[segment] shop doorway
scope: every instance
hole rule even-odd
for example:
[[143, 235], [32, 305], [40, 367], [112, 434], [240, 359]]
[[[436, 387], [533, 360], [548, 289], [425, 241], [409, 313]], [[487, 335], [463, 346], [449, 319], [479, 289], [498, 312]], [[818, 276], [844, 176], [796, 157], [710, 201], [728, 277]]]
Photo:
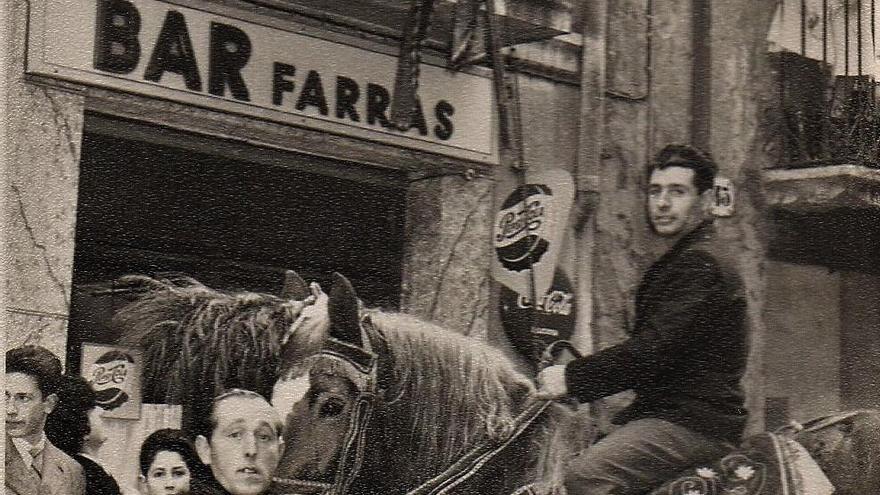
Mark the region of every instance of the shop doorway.
[[78, 370], [82, 342], [113, 343], [117, 339], [109, 323], [113, 312], [129, 300], [113, 289], [115, 279], [126, 274], [160, 276], [183, 273], [217, 289], [279, 293], [285, 269], [295, 269], [307, 279], [326, 283], [334, 270], [349, 276], [367, 305], [395, 309], [399, 306], [405, 205], [405, 182], [402, 174], [351, 163], [274, 150], [142, 124], [87, 114], [81, 154], [73, 279], [73, 296], [68, 335], [68, 364]]

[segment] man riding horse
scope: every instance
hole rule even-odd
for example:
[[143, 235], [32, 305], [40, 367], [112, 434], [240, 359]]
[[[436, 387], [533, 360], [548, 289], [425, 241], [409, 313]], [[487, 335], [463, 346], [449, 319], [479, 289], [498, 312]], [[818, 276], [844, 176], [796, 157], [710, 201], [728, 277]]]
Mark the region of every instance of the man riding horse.
[[576, 397], [580, 402], [588, 402], [629, 389], [635, 390], [636, 400], [614, 419], [622, 426], [575, 457], [565, 468], [566, 493], [592, 495], [641, 493], [691, 466], [717, 459], [738, 442], [748, 417], [740, 384], [747, 358], [746, 304], [740, 277], [727, 266], [712, 233], [711, 195], [717, 168], [711, 158], [691, 146], [671, 145], [665, 147], [648, 167], [647, 212], [652, 231], [673, 246], [647, 270], [637, 291], [635, 324], [629, 340], [567, 364], [548, 367], [538, 375], [539, 396], [546, 398]]

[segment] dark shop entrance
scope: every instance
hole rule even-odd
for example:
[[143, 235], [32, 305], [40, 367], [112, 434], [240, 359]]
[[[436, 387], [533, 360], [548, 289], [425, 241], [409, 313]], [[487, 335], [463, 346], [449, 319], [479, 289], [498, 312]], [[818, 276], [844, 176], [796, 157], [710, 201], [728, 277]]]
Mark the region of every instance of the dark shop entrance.
[[161, 127], [87, 114], [81, 151], [72, 298], [67, 351], [68, 366], [79, 369], [82, 342], [113, 343], [117, 337], [109, 324], [113, 312], [127, 302], [125, 295], [113, 289], [115, 281], [122, 275], [139, 274], [157, 277], [187, 275], [215, 289], [280, 293], [285, 269], [297, 270], [306, 280], [326, 283], [334, 270], [350, 278], [367, 305], [395, 309], [399, 304], [404, 228], [405, 184], [403, 175], [353, 162], [344, 162], [177, 131]]

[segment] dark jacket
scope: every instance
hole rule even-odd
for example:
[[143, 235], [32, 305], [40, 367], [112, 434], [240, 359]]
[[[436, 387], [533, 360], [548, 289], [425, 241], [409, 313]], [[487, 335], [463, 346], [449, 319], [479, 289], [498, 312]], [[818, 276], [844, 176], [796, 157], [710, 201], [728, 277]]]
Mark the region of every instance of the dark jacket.
[[629, 340], [567, 364], [566, 381], [570, 393], [583, 403], [630, 389], [635, 391], [635, 401], [614, 418], [617, 424], [643, 418], [663, 419], [715, 438], [737, 443], [743, 431], [747, 417], [740, 380], [744, 373], [748, 349], [746, 303], [741, 278], [714, 255], [713, 230], [711, 223], [705, 223], [679, 240], [677, 244], [647, 270], [638, 289], [636, 300], [636, 319]]
[[85, 493], [89, 495], [120, 495], [120, 489], [115, 479], [108, 473], [99, 464], [88, 458], [78, 454], [76, 454], [71, 457], [82, 466], [85, 477]]

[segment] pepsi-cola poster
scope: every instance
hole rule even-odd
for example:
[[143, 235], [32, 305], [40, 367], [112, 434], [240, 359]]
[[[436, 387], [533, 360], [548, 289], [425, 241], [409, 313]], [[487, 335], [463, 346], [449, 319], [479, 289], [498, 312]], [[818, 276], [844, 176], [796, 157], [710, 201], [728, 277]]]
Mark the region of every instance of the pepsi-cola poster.
[[119, 346], [92, 344], [87, 343], [82, 346], [82, 361], [81, 372], [83, 377], [89, 382], [96, 393], [98, 406], [104, 410], [103, 416], [109, 418], [132, 419], [140, 419], [141, 391], [140, 374], [141, 368], [141, 354], [138, 349]]

